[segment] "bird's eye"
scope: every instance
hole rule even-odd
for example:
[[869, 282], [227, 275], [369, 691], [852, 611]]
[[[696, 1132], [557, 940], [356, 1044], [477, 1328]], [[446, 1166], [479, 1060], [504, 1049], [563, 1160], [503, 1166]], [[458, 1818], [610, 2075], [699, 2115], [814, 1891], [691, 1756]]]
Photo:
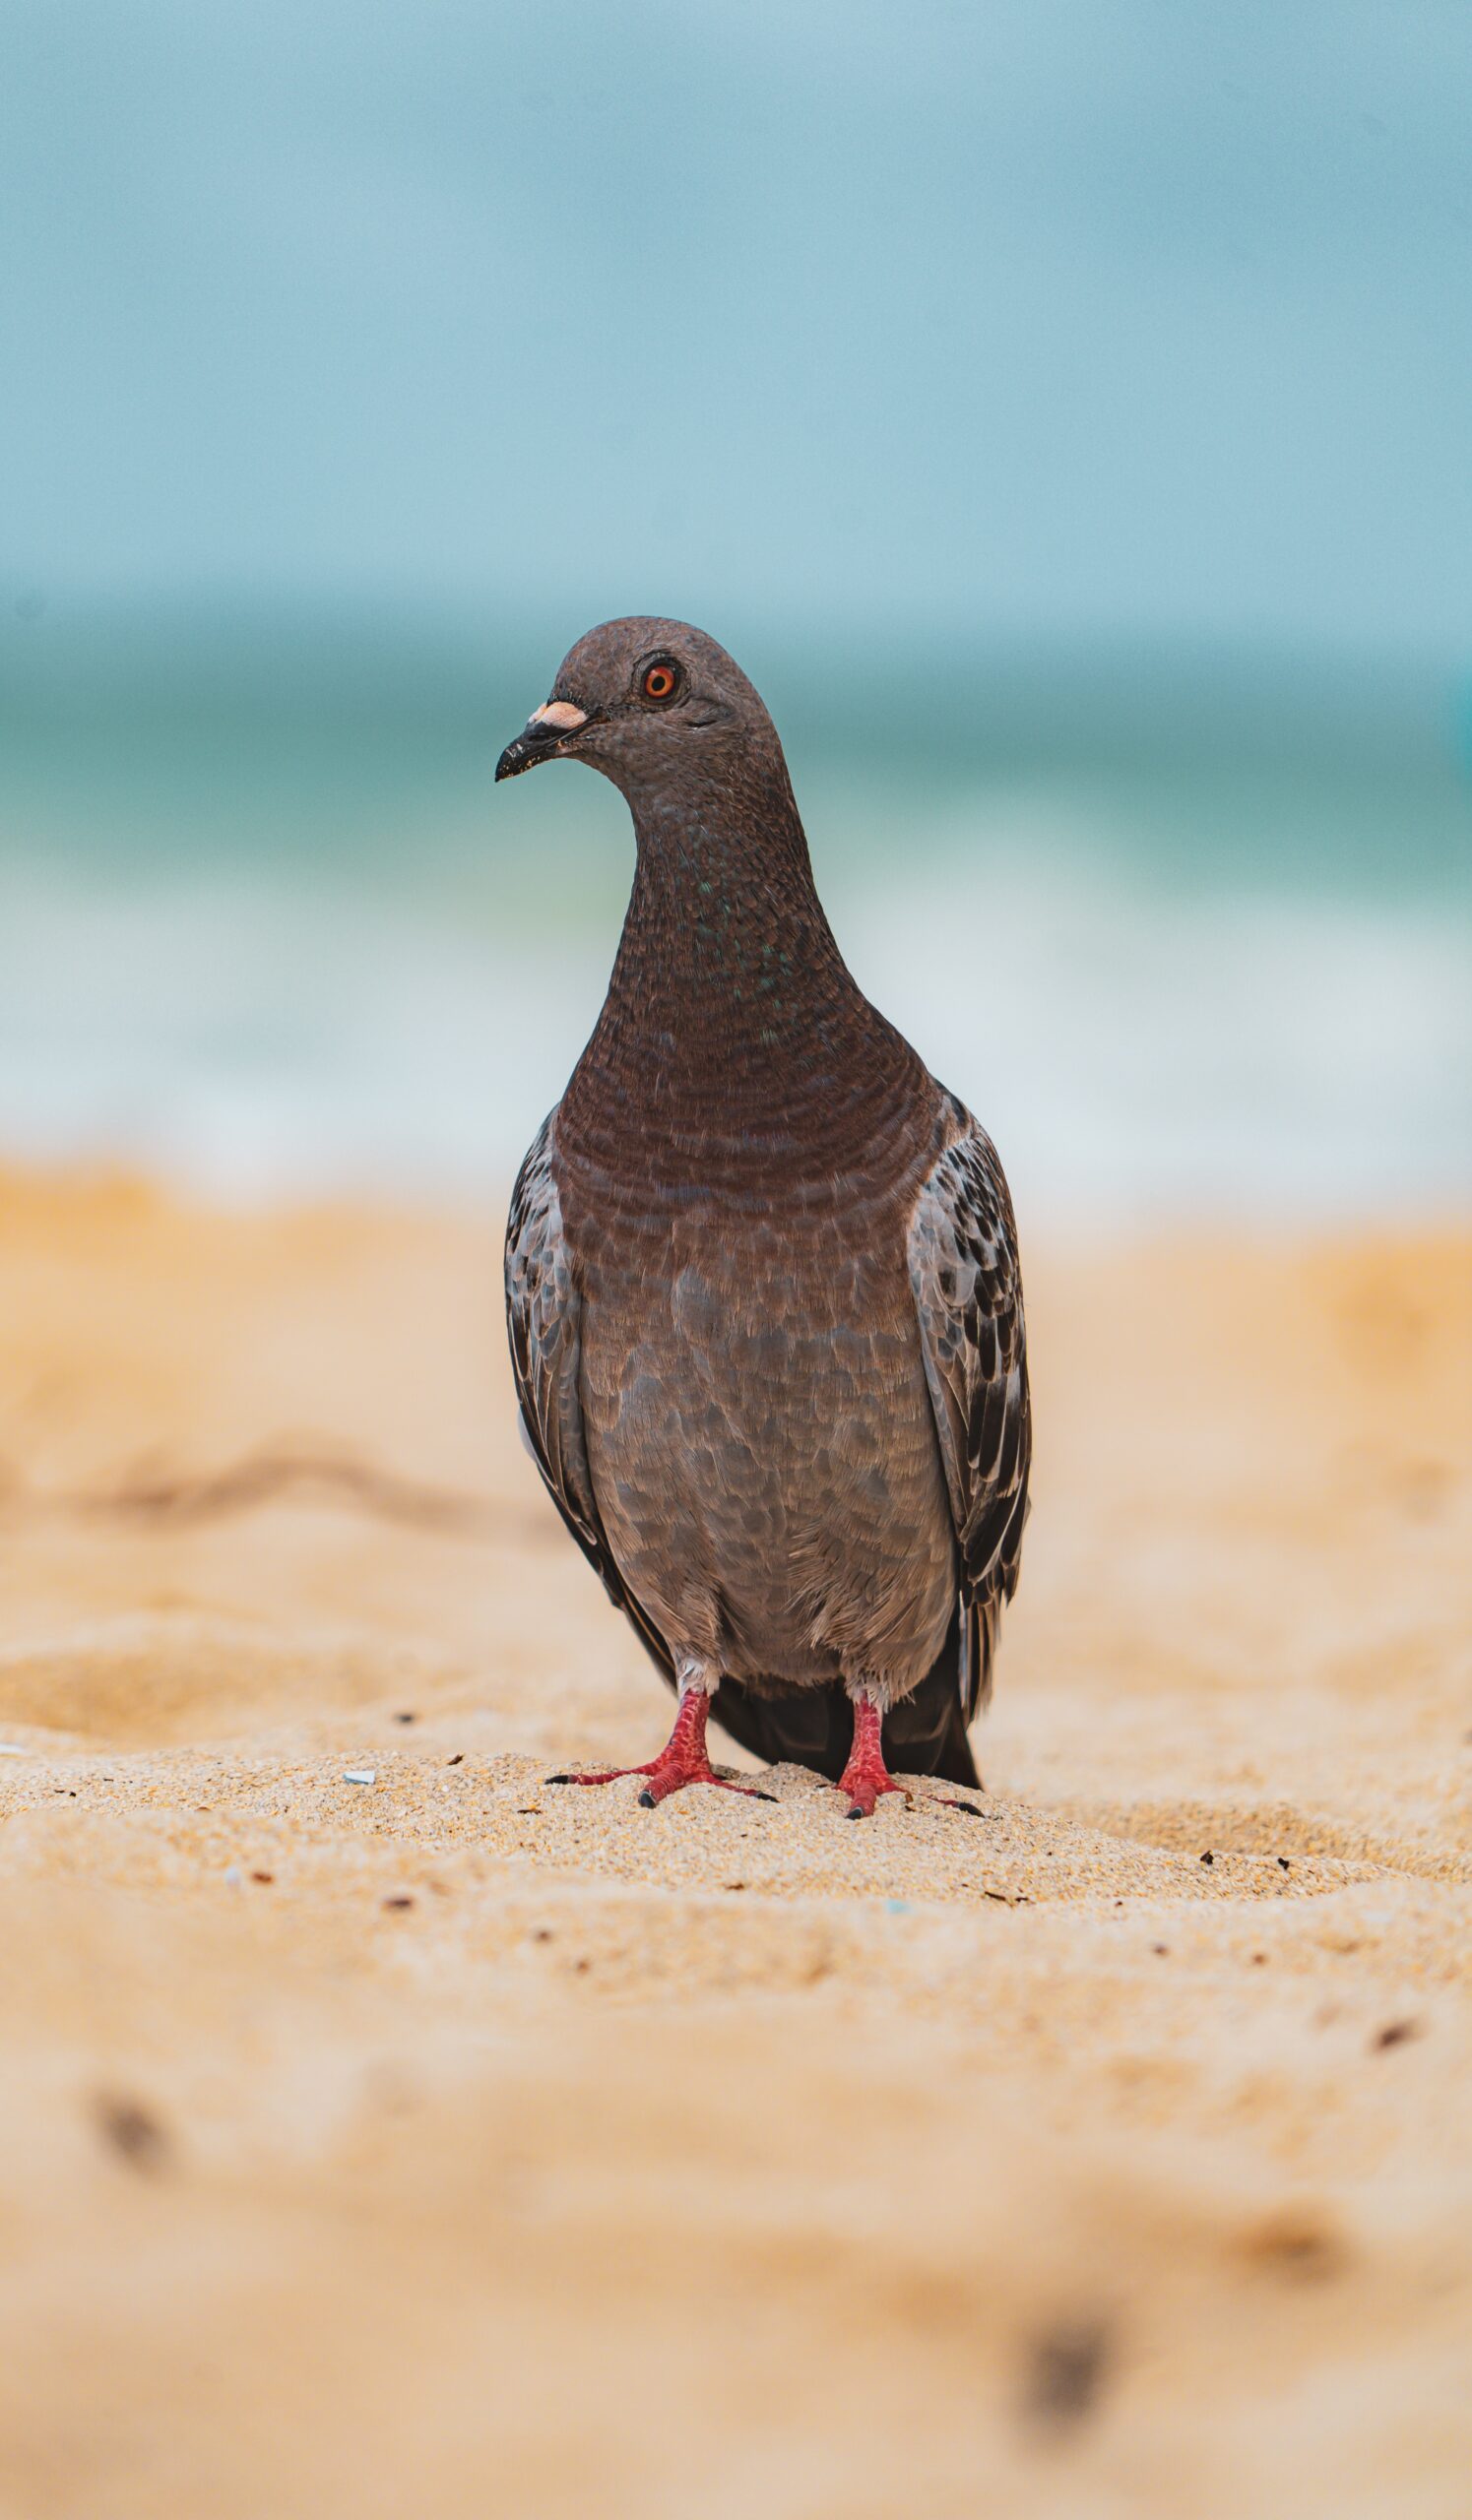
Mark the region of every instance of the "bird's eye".
[[673, 697], [677, 687], [678, 676], [676, 666], [671, 661], [661, 660], [650, 664], [644, 671], [641, 688], [644, 698], [655, 703], [666, 703]]

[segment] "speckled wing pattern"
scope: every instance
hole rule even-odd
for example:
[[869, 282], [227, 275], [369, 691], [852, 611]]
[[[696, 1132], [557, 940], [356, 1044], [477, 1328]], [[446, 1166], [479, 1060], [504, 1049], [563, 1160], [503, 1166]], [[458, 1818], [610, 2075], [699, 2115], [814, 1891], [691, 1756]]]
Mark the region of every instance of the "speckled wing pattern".
[[961, 1133], [936, 1163], [920, 1191], [907, 1236], [909, 1270], [959, 1551], [961, 1623], [958, 1683], [967, 1722], [988, 1702], [1000, 1613], [1017, 1584], [1031, 1456], [1031, 1420], [1023, 1310], [1014, 1220], [1002, 1168], [991, 1140], [961, 1104], [953, 1105]]
[[599, 1574], [611, 1601], [628, 1615], [662, 1672], [672, 1682], [673, 1663], [665, 1641], [620, 1579], [599, 1512], [587, 1455], [580, 1390], [582, 1301], [563, 1229], [560, 1202], [551, 1163], [553, 1113], [544, 1123], [525, 1160], [515, 1185], [509, 1213], [505, 1256], [506, 1304], [512, 1363], [523, 1425], [542, 1477], [570, 1533]]

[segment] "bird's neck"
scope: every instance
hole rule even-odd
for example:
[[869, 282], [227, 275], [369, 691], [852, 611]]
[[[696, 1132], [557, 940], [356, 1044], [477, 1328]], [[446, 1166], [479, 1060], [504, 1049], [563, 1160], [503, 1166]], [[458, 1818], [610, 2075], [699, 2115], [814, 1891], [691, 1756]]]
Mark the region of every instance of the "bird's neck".
[[665, 1043], [682, 1065], [701, 1071], [739, 1056], [784, 1056], [810, 1046], [824, 1019], [858, 997], [813, 886], [805, 838], [794, 804], [778, 795], [755, 832], [745, 816], [734, 820], [705, 804], [646, 807], [636, 812], [637, 858], [634, 882], [605, 1012], [608, 1028]]
[[673, 801], [632, 799], [638, 848], [634, 885], [605, 1008], [560, 1107], [558, 1140], [605, 1166], [614, 1146], [644, 1145], [652, 1161], [683, 1149], [707, 1166], [771, 1162], [803, 1149], [818, 1164], [839, 1161], [843, 1144], [862, 1133], [864, 1110], [914, 1091], [920, 1061], [864, 997], [844, 963], [813, 885], [806, 841], [784, 774], [734, 811], [727, 791]]

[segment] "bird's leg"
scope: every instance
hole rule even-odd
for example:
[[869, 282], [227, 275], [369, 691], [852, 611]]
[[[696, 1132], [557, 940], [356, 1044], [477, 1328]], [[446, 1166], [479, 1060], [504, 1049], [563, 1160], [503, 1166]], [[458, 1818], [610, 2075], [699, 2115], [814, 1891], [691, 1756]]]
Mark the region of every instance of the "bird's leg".
[[872, 1816], [880, 1796], [901, 1791], [886, 1769], [882, 1748], [882, 1710], [875, 1700], [864, 1693], [853, 1697], [854, 1734], [848, 1761], [837, 1788], [849, 1797], [848, 1818], [855, 1819]]
[[868, 1694], [853, 1695], [854, 1732], [849, 1758], [836, 1789], [849, 1797], [848, 1819], [860, 1819], [873, 1816], [879, 1796], [893, 1793], [903, 1794], [908, 1808], [917, 1800], [955, 1808], [975, 1817], [985, 1816], [977, 1805], [950, 1796], [928, 1795], [915, 1796], [890, 1775], [885, 1764], [882, 1745], [882, 1709]]
[[559, 1773], [546, 1780], [550, 1784], [604, 1785], [625, 1776], [640, 1776], [648, 1780], [638, 1798], [641, 1804], [651, 1808], [688, 1785], [705, 1784], [771, 1801], [777, 1798], [761, 1790], [715, 1774], [705, 1746], [710, 1698], [719, 1676], [700, 1664], [682, 1659], [678, 1667], [679, 1697], [675, 1721], [668, 1743], [654, 1760], [635, 1767], [588, 1772]]

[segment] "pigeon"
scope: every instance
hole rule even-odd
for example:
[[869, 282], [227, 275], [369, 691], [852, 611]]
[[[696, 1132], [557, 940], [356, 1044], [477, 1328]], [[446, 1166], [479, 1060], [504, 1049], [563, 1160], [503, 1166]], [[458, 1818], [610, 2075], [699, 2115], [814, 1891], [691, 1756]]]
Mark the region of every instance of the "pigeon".
[[677, 1697], [667, 1747], [643, 1766], [559, 1775], [558, 1784], [641, 1777], [646, 1806], [695, 1783], [764, 1794], [712, 1768], [706, 1737], [710, 1716], [761, 1762], [804, 1764], [841, 1789], [850, 1818], [869, 1818], [900, 1773], [978, 1787], [967, 1727], [990, 1696], [1001, 1608], [1017, 1585], [1031, 1455], [1031, 1417], [1017, 1241], [1009, 1193], [992, 1141], [852, 978], [822, 910], [779, 735], [755, 688], [716, 641], [682, 621], [632, 616], [596, 627], [568, 653], [547, 699], [499, 757], [497, 782], [556, 759], [586, 762], [620, 789], [635, 823], [637, 871], [604, 1007], [571, 1080], [524, 1160], [509, 1208], [505, 1280], [512, 1363], [524, 1433], [562, 1520]]

